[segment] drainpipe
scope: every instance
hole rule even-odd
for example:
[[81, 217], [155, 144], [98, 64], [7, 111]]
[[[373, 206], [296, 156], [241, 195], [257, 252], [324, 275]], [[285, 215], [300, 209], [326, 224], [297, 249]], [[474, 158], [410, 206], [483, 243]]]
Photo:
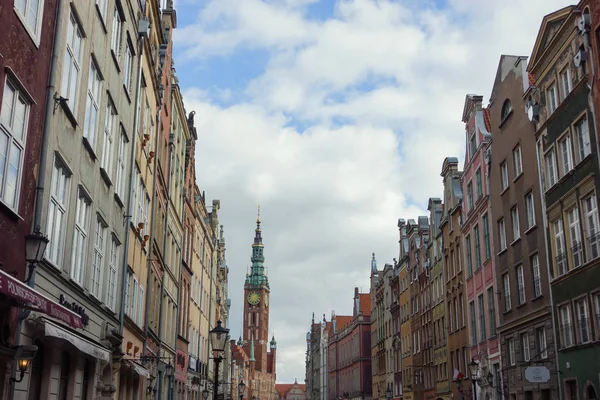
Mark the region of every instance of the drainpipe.
[[[542, 218], [544, 229], [544, 245], [545, 243], [547, 262], [546, 261], [547, 271], [549, 282], [552, 276], [551, 271], [551, 250], [548, 244], [548, 229], [549, 229], [546, 212], [546, 203], [543, 188], [541, 158], [540, 149], [542, 145], [542, 138], [541, 135], [536, 141], [536, 151], [538, 174], [538, 182], [540, 189], [540, 199], [542, 207]], [[560, 383], [559, 370], [558, 349], [556, 337], [557, 331], [556, 322], [554, 316], [554, 303], [553, 294], [550, 282], [549, 283], [551, 316], [554, 338], [554, 347], [556, 371], [558, 383], [559, 400], [563, 400], [563, 396]]]
[[[48, 138], [50, 134], [50, 121], [52, 117], [54, 106], [54, 99], [56, 79], [56, 65], [58, 61], [58, 48], [63, 45], [57, 39], [60, 24], [56, 23], [58, 22], [63, 10], [64, 4], [63, 0], [57, 0], [57, 6], [54, 18], [53, 43], [46, 97], [46, 107], [42, 132], [42, 138], [38, 171], [38, 178], [36, 188], [36, 195], [33, 225], [34, 229], [41, 226], [41, 218], [48, 153]], [[17, 317], [15, 345], [19, 346], [21, 342], [21, 335], [22, 321], [30, 315], [30, 310], [22, 310]], [[35, 278], [36, 272], [34, 267], [30, 265], [26, 284], [31, 288], [35, 287]], [[13, 400], [15, 392], [15, 385], [11, 385], [9, 399]], [[16, 372], [16, 363], [12, 362], [11, 377], [14, 377]]]
[[[128, 254], [130, 239], [130, 221], [133, 216], [132, 193], [135, 187], [135, 183], [133, 178], [134, 174], [132, 172], [129, 177], [129, 186], [127, 202], [127, 214], [123, 217], [126, 219], [125, 224], [124, 240], [123, 259], [122, 263], [123, 267], [121, 280], [122, 280], [120, 317], [120, 328], [119, 332], [122, 334], [124, 330], [124, 305], [127, 282], [127, 276]], [[130, 162], [131, 170], [133, 170], [135, 163], [136, 144], [139, 114], [139, 107], [141, 88], [142, 64], [144, 45], [145, 40], [141, 35], [138, 45], [138, 71], [134, 104], [134, 113], [133, 120], [134, 122], [131, 135], [133, 137], [130, 155]]]

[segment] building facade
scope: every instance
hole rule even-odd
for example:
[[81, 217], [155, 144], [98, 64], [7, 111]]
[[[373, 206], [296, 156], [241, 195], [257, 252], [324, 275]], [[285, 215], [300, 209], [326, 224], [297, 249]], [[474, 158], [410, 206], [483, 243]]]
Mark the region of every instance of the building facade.
[[497, 386], [492, 379], [488, 381], [488, 373], [498, 377], [500, 370], [500, 349], [497, 331], [498, 319], [496, 304], [496, 274], [490, 234], [490, 220], [491, 210], [489, 198], [489, 172], [491, 133], [490, 110], [482, 107], [482, 96], [474, 95], [466, 95], [462, 118], [465, 128], [466, 150], [462, 181], [464, 223], [461, 227], [465, 260], [467, 299], [468, 307], [467, 318], [470, 348], [469, 360], [478, 363], [478, 378], [476, 383], [477, 397], [495, 399]]
[[598, 60], [591, 48], [591, 16], [589, 9], [579, 10], [575, 7], [566, 7], [544, 17], [527, 70], [533, 75], [536, 86], [526, 93], [526, 101], [530, 102], [537, 143], [538, 164], [541, 177], [542, 207], [546, 223], [550, 261], [550, 295], [552, 302], [557, 350], [556, 367], [559, 371], [559, 389], [563, 398], [596, 398], [600, 386], [598, 378], [600, 348], [595, 343], [599, 339], [600, 290], [600, 245], [597, 189], [599, 185], [598, 143], [593, 98], [588, 82], [594, 79], [592, 67]]
[[471, 383], [468, 377], [468, 364], [470, 360], [470, 353], [465, 313], [466, 299], [463, 260], [461, 227], [463, 219], [462, 203], [463, 195], [461, 185], [462, 172], [458, 170], [458, 159], [454, 157], [449, 157], [444, 160], [441, 174], [444, 184], [444, 209], [443, 218], [441, 223], [446, 291], [446, 320], [448, 351], [448, 369], [452, 394], [456, 397], [464, 396], [471, 392]]
[[404, 399], [412, 399], [412, 367], [413, 363], [412, 356], [412, 326], [411, 319], [412, 315], [411, 310], [410, 283], [409, 266], [409, 243], [407, 234], [408, 228], [406, 221], [403, 219], [399, 219], [397, 224], [399, 231], [399, 254], [398, 269], [399, 291], [400, 323], [400, 351], [401, 355], [400, 368], [401, 368], [399, 390], [398, 394]]
[[306, 400], [306, 389], [305, 384], [299, 384], [296, 379], [293, 384], [276, 384], [275, 389], [277, 393], [277, 400]]
[[[36, 197], [41, 197], [41, 182], [34, 171], [41, 169], [41, 157], [44, 138], [51, 134], [46, 130], [47, 103], [51, 103], [54, 92], [48, 87], [51, 67], [51, 57], [55, 34], [57, 1], [48, 1], [26, 8], [26, 3], [0, 5], [0, 32], [4, 38], [0, 44], [0, 153], [2, 157], [0, 163], [0, 240], [2, 246], [0, 253], [0, 328], [4, 333], [0, 342], [0, 399], [9, 394], [9, 378], [20, 378], [14, 373], [16, 349], [21, 343], [19, 334], [21, 327], [20, 321], [27, 316], [27, 311], [20, 308], [26, 302], [13, 292], [8, 292], [8, 284], [27, 286], [28, 293], [36, 296], [34, 285], [26, 259], [26, 236], [37, 230], [43, 236], [39, 211], [36, 214]], [[29, 379], [29, 374], [19, 388], [23, 389]], [[56, 298], [52, 303], [58, 305]]]

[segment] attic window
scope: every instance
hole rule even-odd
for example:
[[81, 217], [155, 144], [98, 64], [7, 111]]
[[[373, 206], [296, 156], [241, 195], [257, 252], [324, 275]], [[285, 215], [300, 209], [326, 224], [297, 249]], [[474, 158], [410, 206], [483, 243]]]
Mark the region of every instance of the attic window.
[[512, 106], [510, 100], [506, 99], [504, 103], [503, 104], [501, 114], [501, 120], [504, 121], [509, 116], [512, 111]]

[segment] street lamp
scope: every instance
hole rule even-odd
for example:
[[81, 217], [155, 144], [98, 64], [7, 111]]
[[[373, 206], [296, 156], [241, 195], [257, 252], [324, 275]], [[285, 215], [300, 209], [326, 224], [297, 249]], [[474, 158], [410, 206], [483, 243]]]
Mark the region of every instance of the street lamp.
[[49, 241], [48, 237], [44, 236], [37, 228], [34, 232], [25, 236], [25, 258], [29, 265], [29, 275], [25, 281], [27, 284], [31, 278], [33, 274], [33, 269], [38, 262], [42, 261], [45, 250]]
[[391, 400], [393, 397], [393, 393], [392, 389], [388, 386], [387, 390], [386, 391], [386, 396], [387, 400]]
[[37, 353], [38, 347], [34, 345], [22, 345], [17, 348], [15, 355], [15, 359], [19, 368], [20, 374], [19, 379], [11, 377], [8, 382], [13, 382], [17, 383], [22, 381], [25, 373]]
[[209, 391], [206, 387], [202, 392], [202, 398], [205, 400], [207, 400], [209, 396]]
[[209, 332], [211, 339], [212, 349], [215, 354], [216, 352], [216, 357], [214, 357], [215, 366], [213, 399], [217, 400], [218, 396], [218, 390], [219, 384], [218, 379], [219, 369], [219, 365], [222, 360], [221, 353], [224, 351], [226, 343], [228, 339], [229, 329], [222, 327], [222, 322], [218, 320], [217, 325], [214, 329]]
[[238, 391], [240, 399], [241, 400], [243, 399], [246, 386], [242, 379], [238, 385]]
[[478, 363], [473, 359], [472, 359], [468, 366], [469, 368], [470, 376], [472, 381], [473, 389], [473, 400], [477, 400], [476, 381], [477, 383], [478, 377]]

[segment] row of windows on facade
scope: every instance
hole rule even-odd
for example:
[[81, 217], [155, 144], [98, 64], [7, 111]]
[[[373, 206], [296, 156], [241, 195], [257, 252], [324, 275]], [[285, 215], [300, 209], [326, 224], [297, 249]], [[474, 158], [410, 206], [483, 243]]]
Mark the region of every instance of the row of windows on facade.
[[560, 344], [561, 349], [567, 348], [575, 345], [588, 343], [592, 341], [600, 339], [600, 288], [591, 294], [586, 294], [575, 299], [567, 301], [558, 305], [559, 332]]

